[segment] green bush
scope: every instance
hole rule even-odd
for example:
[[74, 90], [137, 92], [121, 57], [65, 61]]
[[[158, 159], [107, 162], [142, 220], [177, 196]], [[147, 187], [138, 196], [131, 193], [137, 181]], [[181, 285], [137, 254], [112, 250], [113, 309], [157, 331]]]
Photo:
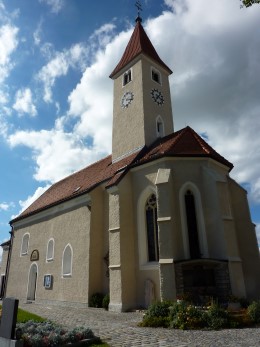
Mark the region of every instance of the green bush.
[[251, 303], [248, 307], [247, 311], [248, 315], [254, 324], [255, 323], [260, 323], [260, 300], [259, 300]]
[[175, 303], [170, 309], [170, 325], [172, 328], [183, 329], [181, 330], [188, 329], [196, 329], [201, 328], [205, 326], [205, 316], [204, 312], [194, 306], [188, 304], [184, 302], [180, 302], [182, 303]]
[[160, 317], [152, 316], [146, 316], [148, 315], [144, 316], [143, 320], [141, 323], [137, 324], [142, 327], [162, 327], [166, 328], [169, 327], [170, 323], [169, 317], [164, 317], [158, 316]]
[[89, 302], [89, 307], [102, 308], [103, 301], [104, 297], [104, 294], [100, 293], [96, 293], [92, 295]]
[[168, 317], [170, 312], [169, 307], [174, 304], [170, 301], [165, 301], [159, 302], [159, 301], [150, 305], [147, 311], [147, 313], [146, 315], [150, 317]]
[[102, 307], [107, 310], [108, 310], [110, 299], [109, 294], [106, 294], [103, 299], [102, 302]]
[[216, 304], [213, 304], [206, 313], [207, 324], [210, 329], [217, 330], [223, 328], [225, 328], [229, 326], [229, 316], [228, 312]]

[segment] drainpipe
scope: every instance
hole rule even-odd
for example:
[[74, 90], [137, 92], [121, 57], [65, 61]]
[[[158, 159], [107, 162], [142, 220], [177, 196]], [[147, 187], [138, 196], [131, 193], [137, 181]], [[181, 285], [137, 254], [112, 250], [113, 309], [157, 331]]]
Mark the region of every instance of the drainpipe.
[[6, 292], [8, 280], [9, 274], [10, 265], [12, 249], [13, 243], [14, 233], [13, 226], [11, 226], [12, 228], [13, 229], [9, 232], [11, 236], [10, 237], [10, 244], [8, 252], [8, 256], [7, 260], [5, 276], [5, 280], [3, 293], [3, 297], [6, 297]]

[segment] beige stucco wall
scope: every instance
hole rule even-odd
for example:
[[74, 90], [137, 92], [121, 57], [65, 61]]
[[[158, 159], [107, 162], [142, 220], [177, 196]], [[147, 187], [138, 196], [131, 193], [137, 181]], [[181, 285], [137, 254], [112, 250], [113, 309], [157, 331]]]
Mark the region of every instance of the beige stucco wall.
[[236, 230], [240, 258], [241, 258], [243, 273], [245, 280], [245, 284], [246, 296], [250, 299], [260, 299], [260, 265], [259, 250], [256, 236], [255, 227], [251, 220], [246, 191], [233, 180], [229, 178], [228, 182], [233, 204], [232, 203], [232, 208]]
[[[16, 297], [25, 300], [27, 296], [28, 276], [31, 264], [30, 257], [33, 250], [37, 249], [39, 252], [39, 260], [34, 262], [38, 268], [38, 273], [36, 293], [36, 300], [59, 301], [59, 302], [68, 301], [78, 303], [88, 303], [89, 269], [89, 239], [91, 214], [84, 201], [80, 206], [75, 207], [65, 211], [61, 211], [66, 205], [66, 203], [53, 209], [51, 215], [37, 221], [32, 221], [25, 226], [19, 227], [14, 224], [14, 240], [11, 261], [10, 271], [7, 290], [7, 295]], [[69, 278], [62, 278], [62, 257], [64, 249], [67, 244], [70, 244], [73, 250], [73, 255], [72, 276]], [[55, 240], [54, 253], [54, 260], [46, 263], [46, 257], [47, 241], [52, 238]], [[29, 246], [29, 250], [27, 255], [20, 256], [22, 238], [25, 233], [30, 233]], [[46, 274], [52, 274], [54, 278], [53, 290], [46, 290], [43, 286], [43, 276]]]
[[[142, 57], [142, 60], [134, 61], [122, 71], [119, 77], [114, 80], [114, 86], [113, 121], [112, 150], [113, 160], [140, 147], [151, 144], [157, 138], [156, 127], [156, 118], [160, 115], [164, 123], [165, 135], [173, 132], [173, 122], [168, 74], [159, 66], [145, 57]], [[152, 89], [159, 89], [163, 94], [165, 100], [163, 106], [158, 106], [153, 100], [150, 93]], [[134, 98], [130, 105], [126, 108], [121, 108], [121, 99], [125, 92], [133, 92]], [[162, 78], [162, 84], [159, 84], [152, 80], [151, 75], [151, 68], [153, 67], [160, 71]], [[132, 69], [132, 81], [123, 86], [122, 81], [122, 75], [131, 67]]]
[[[155, 283], [155, 300], [175, 298], [175, 283], [174, 262], [189, 259], [189, 251], [188, 238], [185, 234], [185, 215], [183, 197], [187, 189], [193, 190], [196, 202], [202, 257], [228, 261], [232, 291], [235, 295], [254, 297], [259, 293], [259, 257], [254, 229], [251, 221], [245, 191], [229, 178], [227, 168], [210, 159], [202, 158], [164, 158], [131, 170], [118, 185], [107, 190], [102, 185], [93, 190], [90, 194], [50, 209], [42, 214], [41, 218], [31, 217], [14, 225], [14, 240], [7, 294], [25, 300], [27, 296], [28, 275], [31, 264], [30, 255], [35, 248], [39, 251], [40, 257], [36, 262], [38, 269], [36, 300], [42, 301], [74, 303], [87, 305], [89, 297], [96, 292], [110, 293], [110, 310], [120, 311], [145, 306], [145, 284], [148, 279]], [[147, 198], [153, 193], [157, 194], [160, 258], [159, 262], [149, 263], [147, 259], [146, 228], [145, 223], [145, 205]], [[63, 249], [69, 243], [73, 250], [73, 270], [71, 278], [62, 278], [61, 274]], [[46, 262], [46, 244], [51, 237], [55, 240], [54, 261]], [[22, 238], [25, 233], [30, 233], [29, 254], [25, 256], [20, 256]], [[43, 274], [52, 274], [54, 278], [53, 290], [46, 290], [43, 286]], [[106, 277], [106, 267], [104, 259], [109, 249], [109, 268], [110, 278]]]

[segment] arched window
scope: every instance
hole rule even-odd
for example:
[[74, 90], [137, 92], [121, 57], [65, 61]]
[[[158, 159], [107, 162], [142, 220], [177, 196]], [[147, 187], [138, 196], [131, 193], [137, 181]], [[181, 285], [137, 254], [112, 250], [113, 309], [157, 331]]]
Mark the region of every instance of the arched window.
[[196, 258], [209, 258], [207, 236], [205, 227], [203, 207], [201, 199], [201, 195], [198, 187], [194, 183], [190, 182], [186, 182], [181, 188], [179, 193], [180, 203], [181, 220], [182, 226], [182, 232], [184, 251], [184, 255], [185, 259]]
[[72, 274], [72, 263], [73, 253], [72, 248], [69, 243], [65, 248], [63, 252], [62, 267], [62, 273], [63, 277], [70, 277]]
[[196, 213], [196, 209], [194, 196], [191, 190], [187, 190], [185, 194], [185, 204], [186, 214], [187, 226], [189, 242], [190, 257], [193, 259], [202, 257], [201, 256], [200, 246], [199, 242], [198, 227]]
[[46, 261], [52, 261], [54, 258], [54, 241], [55, 240], [51, 239], [48, 241], [47, 248], [46, 257]]
[[21, 251], [21, 255], [25, 255], [28, 254], [29, 240], [29, 234], [27, 233], [25, 234], [24, 235], [22, 240]]
[[156, 119], [156, 131], [157, 137], [164, 137], [164, 124], [162, 119], [161, 116], [158, 116]]
[[147, 238], [148, 260], [149, 262], [158, 261], [159, 259], [158, 233], [157, 216], [157, 203], [155, 194], [152, 194], [147, 200], [145, 208], [146, 214], [146, 224]]

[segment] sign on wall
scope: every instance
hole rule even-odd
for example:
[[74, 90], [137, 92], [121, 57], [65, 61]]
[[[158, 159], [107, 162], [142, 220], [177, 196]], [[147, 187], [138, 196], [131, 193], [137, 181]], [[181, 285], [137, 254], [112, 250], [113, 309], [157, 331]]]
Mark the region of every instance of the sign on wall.
[[44, 276], [44, 285], [45, 289], [52, 289], [53, 281], [53, 276], [49, 274], [45, 275]]
[[39, 260], [39, 251], [37, 250], [33, 250], [31, 254], [30, 259], [31, 261], [35, 261]]

